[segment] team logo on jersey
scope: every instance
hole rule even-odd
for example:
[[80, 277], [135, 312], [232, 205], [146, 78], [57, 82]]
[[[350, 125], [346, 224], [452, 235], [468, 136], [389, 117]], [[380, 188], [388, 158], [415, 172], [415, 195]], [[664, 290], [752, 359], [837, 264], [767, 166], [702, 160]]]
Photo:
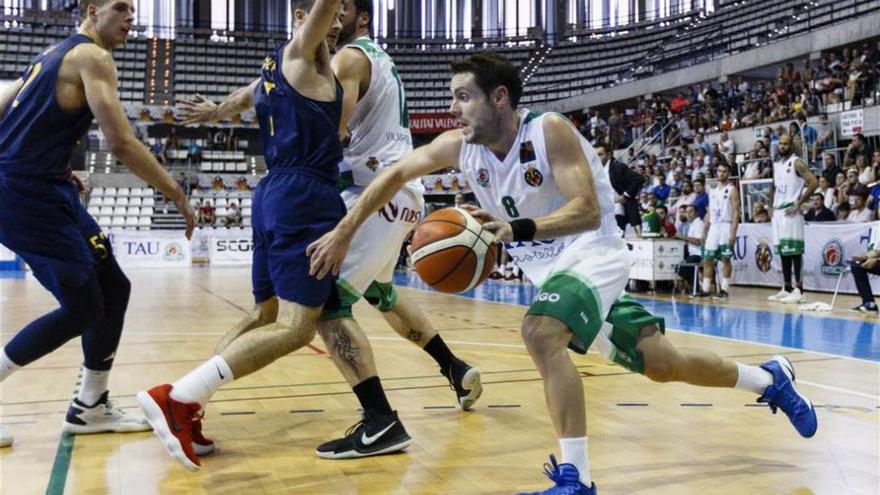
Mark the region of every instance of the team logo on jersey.
[[372, 156], [370, 157], [369, 157], [365, 165], [369, 169], [374, 172], [378, 169], [380, 164], [376, 157]]
[[476, 182], [482, 187], [487, 188], [490, 186], [490, 177], [489, 170], [485, 168], [480, 168], [477, 172]]
[[845, 270], [845, 254], [843, 245], [839, 239], [832, 239], [826, 243], [822, 250], [822, 260], [821, 271], [823, 275], [830, 276], [838, 276], [841, 272]]
[[771, 269], [771, 265], [773, 256], [772, 251], [764, 238], [758, 242], [758, 246], [755, 253], [755, 262], [758, 269], [762, 272], [767, 272]]
[[543, 181], [543, 176], [541, 172], [532, 165], [528, 165], [524, 174], [524, 177], [527, 184], [534, 187], [538, 187], [542, 185]]
[[524, 164], [536, 160], [536, 156], [533, 145], [531, 141], [526, 142], [521, 144], [520, 149], [520, 162]]

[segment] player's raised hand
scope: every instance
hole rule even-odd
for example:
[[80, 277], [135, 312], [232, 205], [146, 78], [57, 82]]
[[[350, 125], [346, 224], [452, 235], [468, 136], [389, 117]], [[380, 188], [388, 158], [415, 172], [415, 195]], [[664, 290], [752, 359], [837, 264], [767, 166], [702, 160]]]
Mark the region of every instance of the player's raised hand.
[[183, 117], [183, 124], [187, 125], [198, 123], [205, 123], [214, 120], [214, 115], [219, 105], [201, 95], [197, 94], [191, 99], [183, 99], [178, 102], [177, 109], [178, 113]]
[[343, 261], [348, 250], [351, 240], [351, 236], [345, 234], [337, 228], [329, 232], [308, 246], [306, 250], [306, 254], [311, 257], [310, 268], [310, 275], [315, 277], [321, 281], [329, 272], [334, 275], [338, 275]]

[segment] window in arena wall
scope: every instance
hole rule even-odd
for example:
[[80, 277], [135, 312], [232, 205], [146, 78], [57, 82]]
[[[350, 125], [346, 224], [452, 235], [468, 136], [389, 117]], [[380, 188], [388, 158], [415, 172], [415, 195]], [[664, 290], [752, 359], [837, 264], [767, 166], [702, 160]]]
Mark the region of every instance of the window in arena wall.
[[[233, 30], [235, 25], [235, 4], [234, 0], [211, 0], [211, 28], [218, 30]], [[288, 6], [288, 16], [290, 16], [290, 9]]]
[[173, 38], [175, 29], [175, 2], [157, 2], [154, 0], [134, 0], [133, 5], [136, 10], [136, 17], [135, 24], [145, 26], [144, 34], [147, 37], [157, 36], [161, 38]]

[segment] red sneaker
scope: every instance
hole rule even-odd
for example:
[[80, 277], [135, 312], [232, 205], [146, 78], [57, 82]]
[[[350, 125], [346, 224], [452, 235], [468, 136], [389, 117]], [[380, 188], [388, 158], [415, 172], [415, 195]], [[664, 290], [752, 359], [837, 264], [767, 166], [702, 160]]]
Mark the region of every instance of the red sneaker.
[[201, 408], [199, 404], [178, 402], [170, 397], [172, 385], [164, 384], [153, 388], [146, 392], [142, 391], [137, 394], [137, 400], [145, 416], [170, 455], [187, 469], [193, 471], [198, 470], [201, 465], [198, 456], [193, 448], [193, 436], [194, 424], [200, 420], [199, 412]]
[[192, 444], [194, 452], [199, 456], [209, 455], [215, 451], [215, 444], [213, 440], [207, 438], [202, 435], [202, 422], [203, 414], [200, 414], [198, 418], [193, 420], [192, 437]]

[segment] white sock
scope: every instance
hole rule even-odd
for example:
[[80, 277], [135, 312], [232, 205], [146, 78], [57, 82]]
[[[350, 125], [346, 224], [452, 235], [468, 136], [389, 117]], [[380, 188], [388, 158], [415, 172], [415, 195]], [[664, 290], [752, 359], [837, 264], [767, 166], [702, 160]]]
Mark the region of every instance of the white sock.
[[734, 388], [753, 392], [762, 396], [764, 392], [773, 382], [773, 375], [769, 372], [757, 366], [748, 365], [737, 362], [738, 376], [737, 381]]
[[721, 290], [725, 292], [727, 292], [729, 288], [730, 282], [730, 278], [726, 278], [722, 277], [721, 282]]
[[223, 385], [234, 380], [230, 367], [221, 356], [216, 355], [191, 372], [172, 384], [173, 387], [170, 394], [171, 398], [183, 403], [197, 403], [204, 406], [215, 392]]
[[710, 291], [711, 287], [711, 278], [706, 278], [705, 276], [702, 280], [702, 291], [707, 293]]
[[0, 351], [0, 382], [4, 381], [11, 374], [21, 367], [21, 366], [12, 361], [6, 354], [5, 349]]
[[592, 484], [590, 475], [588, 453], [588, 438], [585, 436], [578, 438], [560, 438], [559, 442], [561, 449], [561, 463], [566, 463], [574, 465], [578, 469], [580, 482], [589, 488]]
[[101, 396], [108, 388], [109, 370], [105, 371], [96, 371], [88, 369], [83, 365], [82, 372], [82, 379], [77, 396], [78, 401], [88, 406], [94, 405], [99, 400]]

